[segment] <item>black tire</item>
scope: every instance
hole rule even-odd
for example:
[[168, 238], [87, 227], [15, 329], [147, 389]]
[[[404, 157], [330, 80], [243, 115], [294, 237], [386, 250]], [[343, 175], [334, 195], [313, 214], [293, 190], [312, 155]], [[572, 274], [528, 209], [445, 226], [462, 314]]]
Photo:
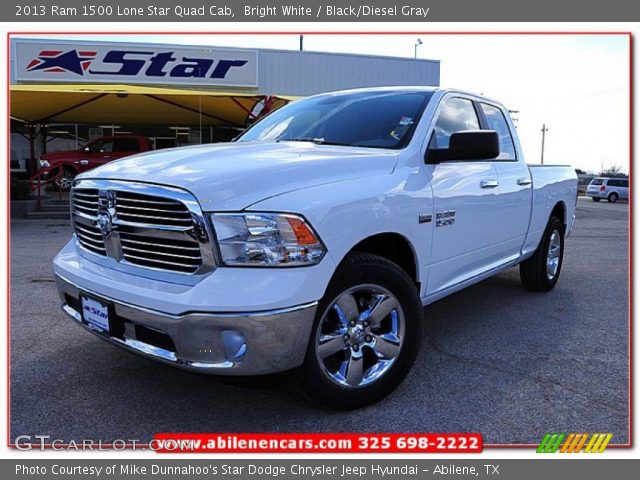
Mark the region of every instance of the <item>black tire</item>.
[[592, 197], [592, 200], [595, 202], [599, 202], [601, 199], [597, 197]]
[[619, 198], [617, 193], [613, 192], [607, 197], [608, 202], [611, 203], [615, 203], [617, 202]]
[[[564, 246], [564, 227], [562, 221], [553, 215], [549, 220], [538, 247], [534, 255], [520, 264], [520, 275], [523, 286], [530, 291], [546, 292], [554, 288], [559, 278], [563, 262]], [[550, 245], [554, 231], [559, 234], [560, 249], [557, 268], [554, 275], [550, 278], [548, 270], [548, 257], [550, 249]]]
[[[74, 179], [77, 174], [77, 172], [71, 168], [64, 166], [63, 169], [62, 178], [58, 177], [54, 180], [55, 187], [59, 188], [63, 191], [68, 191], [71, 187]], [[60, 185], [62, 182], [62, 188]]]
[[[365, 253], [355, 252], [348, 255], [336, 271], [318, 307], [314, 325], [303, 365], [298, 371], [302, 388], [312, 401], [322, 406], [339, 410], [355, 409], [377, 402], [388, 395], [400, 384], [411, 368], [419, 351], [424, 331], [424, 314], [418, 291], [412, 279], [396, 264], [382, 257]], [[317, 351], [320, 345], [319, 338], [331, 315], [338, 317], [334, 305], [347, 294], [356, 299], [359, 291], [366, 292], [366, 285], [385, 290], [400, 308], [392, 311], [385, 318], [384, 322], [394, 322], [397, 327], [400, 318], [402, 327], [397, 354], [381, 375], [366, 383], [354, 386], [347, 385], [348, 374], [344, 377], [345, 385], [338, 384], [335, 378], [337, 372], [331, 373]], [[374, 370], [365, 363], [367, 358], [375, 365], [382, 363], [376, 350], [365, 343], [361, 346], [362, 364], [359, 371], [364, 371], [363, 382], [367, 382], [367, 373]], [[353, 357], [352, 350], [357, 351], [355, 346], [347, 344], [329, 358], [343, 364]], [[352, 304], [357, 307], [356, 315], [350, 318], [362, 318], [362, 311], [370, 311], [375, 302], [367, 304], [365, 298]], [[350, 341], [354, 342], [357, 335], [353, 329], [358, 328], [352, 324], [348, 331], [354, 336]], [[370, 332], [376, 331], [371, 319]], [[334, 338], [343, 334], [333, 332]], [[368, 326], [366, 319], [363, 325]], [[375, 338], [368, 334], [369, 339]]]

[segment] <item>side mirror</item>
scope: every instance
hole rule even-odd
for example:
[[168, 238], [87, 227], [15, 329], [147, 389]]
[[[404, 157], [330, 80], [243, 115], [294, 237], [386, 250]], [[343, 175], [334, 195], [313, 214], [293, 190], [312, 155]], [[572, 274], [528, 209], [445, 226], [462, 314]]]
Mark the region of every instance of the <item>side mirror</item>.
[[85, 146], [83, 150], [86, 152], [90, 152], [90, 148], [87, 146], [86, 148]]
[[492, 130], [469, 130], [453, 133], [450, 138], [449, 148], [443, 149], [428, 149], [426, 161], [429, 164], [436, 164], [444, 161], [461, 160], [471, 160], [484, 161], [496, 158], [500, 153], [499, 137], [496, 131]]

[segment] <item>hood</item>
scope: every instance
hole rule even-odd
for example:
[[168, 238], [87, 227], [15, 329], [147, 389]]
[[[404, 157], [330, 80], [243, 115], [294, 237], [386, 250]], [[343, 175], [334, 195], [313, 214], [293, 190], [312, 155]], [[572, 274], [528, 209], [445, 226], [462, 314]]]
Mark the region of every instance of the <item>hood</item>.
[[398, 156], [394, 151], [368, 148], [319, 145], [308, 142], [257, 143], [247, 142], [204, 145], [163, 150], [136, 155], [112, 162], [80, 175], [78, 179], [106, 179], [152, 183], [178, 187], [188, 190], [197, 198], [205, 211], [239, 210], [266, 198], [307, 187], [381, 174], [390, 174], [396, 165]]

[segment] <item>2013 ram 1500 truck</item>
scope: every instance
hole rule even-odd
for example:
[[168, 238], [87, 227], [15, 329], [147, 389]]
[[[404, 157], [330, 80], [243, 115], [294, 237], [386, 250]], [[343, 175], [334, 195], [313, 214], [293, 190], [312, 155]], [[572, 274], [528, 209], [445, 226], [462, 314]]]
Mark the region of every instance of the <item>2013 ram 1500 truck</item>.
[[297, 368], [304, 389], [314, 401], [335, 408], [354, 408], [382, 399], [402, 381], [415, 359], [423, 336], [424, 306], [517, 264], [525, 287], [536, 292], [552, 290], [562, 269], [564, 245], [575, 220], [577, 181], [573, 168], [560, 166], [528, 167], [506, 107], [485, 97], [452, 90], [421, 87], [390, 87], [345, 91], [308, 97], [279, 109], [254, 125], [234, 142], [150, 152], [116, 161], [78, 176], [71, 193], [73, 238], [55, 258], [54, 267], [64, 311], [81, 325], [111, 343], [165, 363], [205, 373], [235, 375], [265, 374]]

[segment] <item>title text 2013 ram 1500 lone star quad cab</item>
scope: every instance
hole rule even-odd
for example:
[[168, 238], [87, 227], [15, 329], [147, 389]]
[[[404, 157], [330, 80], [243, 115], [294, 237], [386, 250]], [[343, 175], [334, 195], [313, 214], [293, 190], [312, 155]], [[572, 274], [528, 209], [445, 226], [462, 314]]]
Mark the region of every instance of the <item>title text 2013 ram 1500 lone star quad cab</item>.
[[507, 108], [487, 98], [458, 91], [420, 87], [393, 87], [355, 90], [313, 96], [287, 105], [259, 121], [233, 143], [189, 147], [146, 153], [116, 161], [79, 175], [70, 194], [74, 237], [55, 258], [54, 267], [64, 311], [89, 330], [116, 345], [171, 365], [213, 374], [244, 375], [267, 374], [297, 367], [304, 390], [317, 402], [335, 408], [355, 408], [381, 399], [401, 383], [415, 359], [423, 336], [423, 306], [519, 263], [523, 286], [534, 291], [549, 291], [556, 284], [562, 267], [564, 243], [574, 224], [577, 186], [575, 171], [568, 167], [527, 167]]

